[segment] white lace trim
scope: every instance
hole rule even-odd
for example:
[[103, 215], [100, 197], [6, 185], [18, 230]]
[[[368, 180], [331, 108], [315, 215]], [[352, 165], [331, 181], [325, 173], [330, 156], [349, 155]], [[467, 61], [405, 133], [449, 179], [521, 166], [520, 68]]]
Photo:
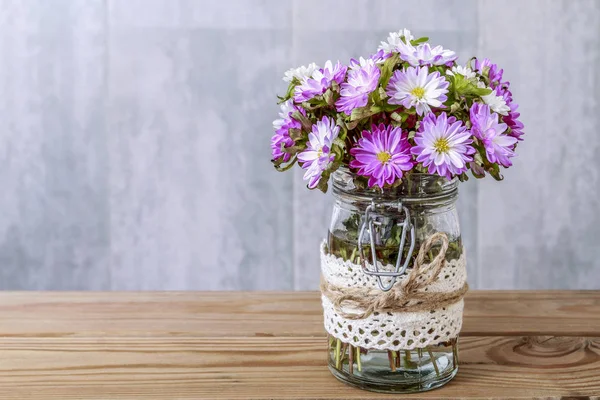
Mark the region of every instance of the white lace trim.
[[[375, 313], [364, 319], [358, 320], [349, 320], [338, 315], [332, 304], [326, 297], [322, 296], [325, 329], [330, 335], [353, 345], [371, 349], [388, 350], [411, 350], [441, 343], [457, 337], [462, 325], [463, 300], [446, 307], [426, 312], [409, 312]], [[325, 242], [321, 247], [321, 266], [323, 279], [336, 286], [347, 287], [365, 287], [378, 288], [377, 282], [374, 276], [364, 274], [361, 266], [325, 253]], [[466, 256], [464, 247], [460, 258], [446, 263], [437, 280], [423, 290], [433, 292], [449, 292], [459, 290], [466, 282]], [[392, 265], [383, 266], [379, 263], [379, 269], [392, 270]], [[397, 285], [406, 278], [406, 274], [396, 280]], [[349, 308], [344, 312], [355, 312], [356, 310]]]

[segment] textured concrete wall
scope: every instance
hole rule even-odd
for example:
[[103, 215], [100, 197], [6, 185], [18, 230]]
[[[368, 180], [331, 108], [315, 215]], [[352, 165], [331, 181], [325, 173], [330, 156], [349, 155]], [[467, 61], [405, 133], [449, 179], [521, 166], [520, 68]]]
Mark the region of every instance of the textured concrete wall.
[[600, 288], [600, 103], [600, 0], [477, 1], [255, 0], [0, 0], [0, 289], [315, 289], [319, 280], [317, 247], [330, 218], [331, 197], [305, 190], [300, 171], [284, 174], [275, 172], [269, 162], [271, 122], [276, 116], [275, 95], [286, 89], [280, 77], [289, 66], [368, 54], [393, 30], [406, 27], [458, 52], [464, 61], [473, 54], [491, 58], [505, 69], [526, 126], [526, 140], [519, 148], [519, 156], [504, 182], [469, 182], [461, 187], [460, 208], [463, 233], [468, 249], [470, 282], [474, 288]]

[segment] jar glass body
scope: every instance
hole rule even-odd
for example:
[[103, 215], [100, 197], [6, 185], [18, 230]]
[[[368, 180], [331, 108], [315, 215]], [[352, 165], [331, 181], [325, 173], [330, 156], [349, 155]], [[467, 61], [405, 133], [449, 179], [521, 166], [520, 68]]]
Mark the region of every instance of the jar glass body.
[[[434, 233], [443, 232], [450, 242], [445, 255], [446, 262], [456, 262], [463, 254], [458, 216], [455, 204], [458, 191], [456, 179], [450, 181], [437, 175], [413, 174], [404, 178], [400, 186], [382, 191], [357, 186], [354, 174], [343, 167], [333, 174], [333, 192], [335, 200], [327, 242], [327, 247], [329, 254], [360, 266], [363, 258], [372, 265], [373, 256], [383, 265], [396, 265], [400, 256], [400, 263], [409, 265], [405, 273], [410, 273], [421, 244]], [[444, 385], [456, 375], [458, 366], [457, 336], [422, 347], [411, 345], [408, 349], [392, 350], [379, 349], [353, 345], [352, 334], [340, 340], [330, 334], [328, 338], [328, 357], [330, 370], [337, 378], [347, 383], [364, 389], [385, 392], [409, 393], [429, 390]], [[402, 227], [408, 217], [414, 230], [414, 251], [410, 252], [410, 240], [402, 241]], [[432, 261], [441, 246], [433, 246], [427, 255], [426, 261]], [[394, 278], [382, 277], [383, 286], [394, 284]], [[369, 218], [374, 222], [370, 229], [365, 229], [365, 221]], [[430, 334], [437, 328], [428, 326]], [[370, 218], [365, 212], [370, 208]]]

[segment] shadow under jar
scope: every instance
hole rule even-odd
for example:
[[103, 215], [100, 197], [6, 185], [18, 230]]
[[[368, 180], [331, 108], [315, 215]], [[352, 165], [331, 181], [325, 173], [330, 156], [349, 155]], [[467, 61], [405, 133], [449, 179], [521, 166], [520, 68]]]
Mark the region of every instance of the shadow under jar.
[[[442, 232], [448, 240], [444, 268], [438, 278], [444, 286], [444, 279], [466, 286], [465, 258], [461, 241], [459, 222], [455, 204], [458, 192], [458, 181], [454, 179], [450, 181], [437, 175], [413, 174], [406, 176], [400, 186], [382, 191], [357, 186], [354, 174], [342, 167], [333, 176], [334, 209], [324, 252], [335, 259], [335, 268], [341, 268], [344, 275], [350, 277], [347, 285], [366, 285], [367, 280], [374, 282], [378, 277], [366, 274], [364, 261], [372, 268], [374, 255], [384, 270], [389, 271], [397, 266], [407, 265], [405, 272], [396, 278], [382, 276], [377, 284], [382, 292], [394, 285], [400, 285], [414, 267], [422, 243], [438, 232]], [[426, 391], [442, 386], [456, 375], [458, 367], [457, 339], [462, 321], [463, 297], [455, 304], [423, 313], [402, 314], [411, 322], [405, 325], [391, 313], [372, 313], [368, 322], [344, 319], [332, 310], [330, 302], [324, 296], [325, 326], [328, 332], [328, 358], [329, 368], [335, 377], [348, 384], [372, 391], [403, 393]], [[436, 242], [425, 254], [425, 263], [431, 263], [440, 252], [441, 244]], [[413, 250], [411, 253], [411, 229], [414, 236]], [[402, 238], [403, 225], [406, 232], [404, 242]], [[418, 321], [415, 329], [415, 317]]]

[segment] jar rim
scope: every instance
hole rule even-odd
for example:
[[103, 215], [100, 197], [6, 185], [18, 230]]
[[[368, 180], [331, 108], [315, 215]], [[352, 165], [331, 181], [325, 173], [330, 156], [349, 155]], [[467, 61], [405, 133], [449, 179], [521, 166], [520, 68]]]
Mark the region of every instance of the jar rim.
[[375, 198], [387, 200], [418, 201], [426, 199], [436, 200], [457, 195], [459, 180], [455, 177], [450, 180], [437, 174], [430, 174], [417, 172], [408, 174], [403, 177], [401, 184], [393, 188], [371, 188], [357, 180], [361, 176], [351, 171], [347, 166], [341, 166], [332, 174], [333, 190], [334, 195], [348, 195], [370, 199]]

